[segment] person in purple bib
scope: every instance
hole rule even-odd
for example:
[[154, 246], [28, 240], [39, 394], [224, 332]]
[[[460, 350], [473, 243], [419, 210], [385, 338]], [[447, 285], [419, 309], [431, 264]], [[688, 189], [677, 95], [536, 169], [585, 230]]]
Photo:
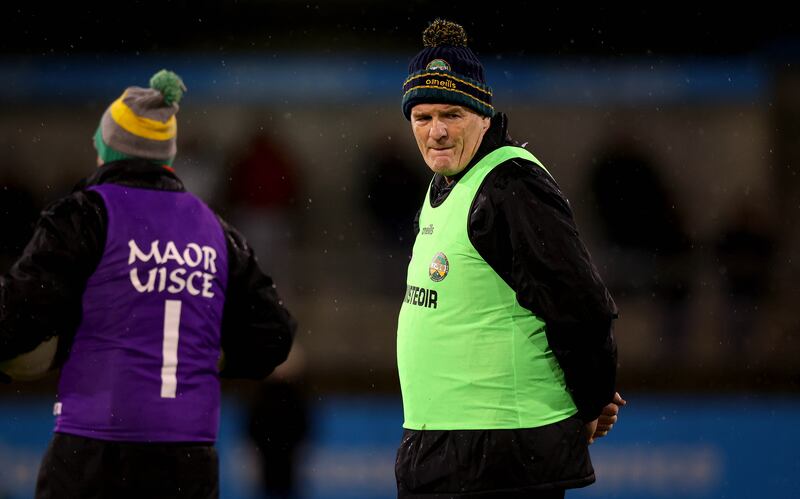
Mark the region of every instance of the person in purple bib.
[[193, 194], [187, 192], [171, 166], [176, 154], [177, 113], [185, 85], [176, 74], [163, 69], [151, 78], [150, 88], [130, 87], [106, 109], [94, 137], [99, 169], [77, 186], [73, 193], [45, 208], [24, 254], [0, 280], [0, 377], [23, 379], [60, 366], [54, 436], [41, 464], [35, 497], [125, 498], [164, 497], [214, 498], [219, 496], [218, 465], [215, 447], [220, 415], [220, 377], [262, 379], [288, 357], [296, 325], [277, 294], [271, 278], [263, 274], [244, 238]]

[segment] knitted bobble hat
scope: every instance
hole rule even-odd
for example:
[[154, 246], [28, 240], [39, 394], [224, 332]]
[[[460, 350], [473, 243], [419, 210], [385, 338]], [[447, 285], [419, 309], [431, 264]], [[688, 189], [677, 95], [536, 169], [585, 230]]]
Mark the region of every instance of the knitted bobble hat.
[[483, 66], [474, 53], [467, 45], [467, 36], [463, 27], [453, 22], [437, 19], [423, 31], [423, 41], [424, 47], [409, 63], [409, 76], [403, 84], [402, 110], [406, 118], [410, 119], [411, 109], [418, 103], [446, 103], [464, 106], [483, 116], [491, 117], [495, 114], [492, 105], [492, 90], [486, 83]]
[[130, 158], [142, 158], [170, 166], [177, 152], [176, 142], [177, 134], [176, 114], [179, 109], [179, 103], [186, 88], [181, 78], [173, 72], [166, 70], [161, 70], [150, 78], [150, 88], [128, 87], [119, 98], [112, 103], [104, 113], [94, 137], [94, 141], [99, 157], [105, 162]]

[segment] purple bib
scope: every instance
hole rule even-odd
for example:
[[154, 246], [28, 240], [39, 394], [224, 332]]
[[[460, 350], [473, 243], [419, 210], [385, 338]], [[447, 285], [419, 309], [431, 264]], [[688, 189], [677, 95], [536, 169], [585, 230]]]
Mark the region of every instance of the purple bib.
[[89, 188], [103, 198], [108, 218], [107, 235], [104, 253], [84, 292], [82, 319], [60, 378], [55, 431], [104, 440], [146, 442], [215, 442], [219, 424], [220, 392], [217, 365], [220, 354], [220, 332], [227, 280], [228, 259], [225, 235], [214, 213], [191, 193], [153, 190], [110, 184]]

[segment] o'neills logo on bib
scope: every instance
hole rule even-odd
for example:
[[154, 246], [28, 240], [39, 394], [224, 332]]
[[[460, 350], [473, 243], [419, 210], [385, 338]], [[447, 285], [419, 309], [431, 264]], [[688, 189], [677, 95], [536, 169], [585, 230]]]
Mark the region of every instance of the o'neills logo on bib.
[[436, 282], [440, 282], [447, 276], [449, 269], [449, 263], [445, 253], [439, 252], [434, 257], [429, 267], [429, 275], [432, 281]]

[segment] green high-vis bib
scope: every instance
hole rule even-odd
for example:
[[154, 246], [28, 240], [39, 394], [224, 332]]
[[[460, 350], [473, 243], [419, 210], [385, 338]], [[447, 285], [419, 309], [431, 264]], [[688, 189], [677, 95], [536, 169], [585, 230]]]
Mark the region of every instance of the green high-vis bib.
[[420, 231], [417, 236], [408, 270], [406, 295], [399, 315], [397, 339], [397, 354], [404, 409], [404, 428], [416, 430], [505, 429], [537, 427], [562, 420], [576, 413], [576, 408], [566, 388], [563, 373], [547, 342], [544, 322], [518, 303], [515, 293], [478, 253], [468, 238], [469, 212], [476, 195], [486, 176], [498, 165], [511, 158], [525, 158], [544, 168], [530, 152], [522, 148], [507, 146], [493, 151], [471, 168], [458, 182], [443, 203], [435, 208], [430, 205], [430, 196], [426, 194], [419, 221]]

